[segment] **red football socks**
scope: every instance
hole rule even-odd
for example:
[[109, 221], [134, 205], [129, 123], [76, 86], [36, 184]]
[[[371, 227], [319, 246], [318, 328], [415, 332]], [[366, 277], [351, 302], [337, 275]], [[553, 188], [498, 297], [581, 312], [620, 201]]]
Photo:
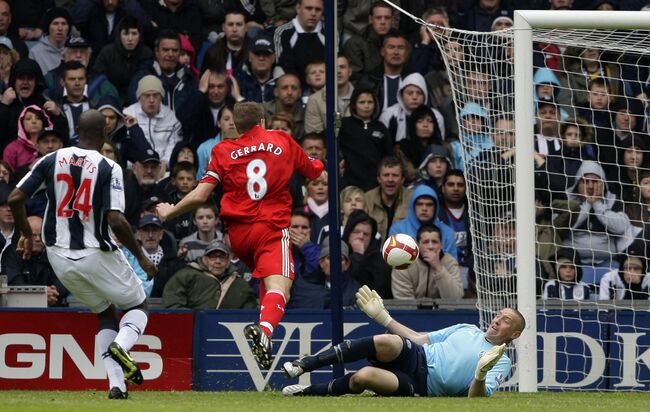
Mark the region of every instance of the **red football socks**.
[[282, 291], [275, 289], [267, 290], [261, 298], [260, 317], [259, 325], [269, 338], [271, 338], [274, 330], [280, 322], [284, 314], [284, 310], [286, 305], [285, 297]]

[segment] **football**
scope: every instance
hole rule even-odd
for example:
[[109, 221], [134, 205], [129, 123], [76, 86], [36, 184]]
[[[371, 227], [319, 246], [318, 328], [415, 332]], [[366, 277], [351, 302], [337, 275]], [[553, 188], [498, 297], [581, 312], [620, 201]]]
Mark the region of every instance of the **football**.
[[413, 263], [418, 257], [419, 253], [419, 249], [415, 240], [407, 234], [395, 234], [388, 238], [383, 245], [382, 250], [382, 255], [387, 264], [396, 269], [405, 269]]

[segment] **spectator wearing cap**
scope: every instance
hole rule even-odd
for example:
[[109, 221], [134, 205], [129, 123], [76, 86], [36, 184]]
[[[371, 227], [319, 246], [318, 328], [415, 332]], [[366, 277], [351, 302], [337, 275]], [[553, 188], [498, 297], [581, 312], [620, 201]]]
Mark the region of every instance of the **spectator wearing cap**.
[[[10, 80], [12, 68], [13, 68], [20, 58], [18, 52], [14, 48], [13, 43], [7, 36], [0, 36], [0, 93], [5, 91], [8, 86]], [[0, 7], [2, 7], [3, 3], [0, 3]]]
[[565, 300], [589, 300], [591, 294], [590, 287], [586, 283], [582, 282], [582, 263], [578, 254], [573, 249], [567, 248], [560, 248], [555, 255], [554, 261], [555, 265], [553, 279], [548, 280], [544, 285], [542, 295], [542, 299], [549, 299], [553, 298]]
[[40, 68], [34, 60], [28, 59], [22, 59], [17, 62], [12, 71], [9, 86], [0, 97], [0, 149], [4, 150], [5, 146], [18, 135], [19, 117], [26, 107], [34, 105], [45, 110], [55, 127], [60, 130], [68, 131], [67, 122], [56, 104], [43, 96], [44, 85], [43, 78]]
[[175, 273], [164, 288], [163, 297], [163, 307], [168, 308], [209, 309], [234, 309], [257, 308], [257, 301], [254, 291], [230, 263], [231, 250], [222, 240], [213, 240], [204, 250], [204, 254]]
[[492, 24], [495, 19], [502, 16], [512, 16], [512, 10], [508, 1], [496, 0], [476, 0], [459, 6], [457, 13], [457, 22], [456, 27], [461, 29], [473, 31], [487, 32], [491, 31]]
[[218, 39], [207, 50], [201, 66], [203, 70], [208, 70], [225, 73], [229, 75], [233, 75], [241, 70], [243, 64], [248, 55], [251, 40], [247, 35], [247, 28], [245, 14], [242, 12], [234, 9], [227, 12], [222, 27], [223, 36]]
[[36, 44], [30, 50], [29, 57], [35, 60], [39, 65], [43, 75], [58, 66], [63, 56], [65, 43], [70, 33], [71, 25], [71, 21], [69, 13], [65, 9], [58, 7], [53, 7], [46, 12], [44, 17], [43, 34]]
[[139, 101], [124, 109], [124, 114], [133, 117], [136, 121], [138, 126], [143, 130], [145, 138], [148, 143], [159, 155], [161, 160], [165, 166], [169, 164], [170, 158], [175, 145], [182, 140], [182, 130], [181, 125], [174, 112], [166, 105], [163, 102], [165, 91], [162, 83], [158, 77], [151, 75], [147, 75], [139, 80], [136, 94]]
[[535, 149], [536, 153], [542, 156], [558, 155], [561, 148], [561, 144], [559, 138], [559, 133], [560, 113], [554, 98], [550, 96], [539, 96], [537, 103], [536, 120]]
[[[137, 221], [137, 227], [135, 236], [141, 245], [142, 251], [157, 268], [156, 274], [153, 280], [153, 284], [143, 285], [149, 288], [148, 296], [155, 297], [161, 297], [166, 284], [176, 271], [183, 267], [183, 262], [176, 258], [176, 249], [164, 241], [165, 233], [160, 218], [153, 214], [146, 214]], [[139, 268], [137, 260], [126, 248], [122, 248], [128, 261], [137, 273], [142, 272]]]
[[453, 169], [453, 165], [448, 148], [444, 146], [434, 144], [428, 146], [424, 151], [424, 158], [418, 167], [417, 172], [418, 176], [416, 180], [415, 185], [425, 184], [435, 190], [440, 197], [442, 195], [441, 188], [442, 182], [444, 177], [448, 171]]
[[277, 79], [284, 74], [284, 70], [280, 66], [276, 65], [276, 58], [272, 39], [260, 34], [253, 40], [249, 50], [247, 60], [242, 65], [241, 70], [235, 72], [234, 74], [240, 89], [240, 94], [245, 100], [261, 103], [271, 102], [275, 99], [274, 90]]
[[9, 285], [20, 284], [19, 276], [21, 272], [19, 258], [16, 249], [20, 235], [19, 231], [15, 230], [15, 226], [13, 216], [10, 208], [8, 204], [8, 198], [11, 191], [10, 186], [3, 181], [0, 181], [0, 273], [8, 276], [8, 281]]
[[[305, 108], [305, 133], [318, 133], [323, 132], [326, 128], [326, 88], [324, 87], [310, 95]], [[340, 53], [337, 58], [337, 108], [343, 117], [350, 116], [350, 103], [351, 97], [354, 91], [354, 86], [350, 81], [351, 72], [352, 73], [348, 57]]]
[[19, 55], [19, 58], [27, 58], [29, 51], [24, 41], [18, 33], [18, 30], [13, 30], [16, 26], [12, 24], [13, 17], [12, 14], [11, 6], [7, 0], [0, 0], [0, 36], [6, 37], [11, 41], [13, 50], [14, 48]]
[[46, 96], [55, 101], [60, 102], [65, 98], [64, 87], [61, 81], [62, 75], [62, 71], [66, 64], [70, 62], [80, 62], [85, 69], [86, 73], [86, 88], [85, 93], [92, 103], [96, 104], [101, 97], [109, 95], [119, 97], [118, 91], [112, 83], [103, 75], [95, 75], [90, 68], [90, 62], [92, 55], [92, 50], [89, 44], [84, 38], [72, 36], [66, 42], [62, 61], [57, 67], [49, 71], [45, 76], [45, 82], [47, 88], [45, 92]]
[[136, 161], [133, 165], [132, 174], [125, 179], [125, 197], [126, 201], [125, 210], [125, 215], [130, 223], [135, 227], [140, 217], [142, 201], [153, 196], [165, 198], [161, 188], [157, 183], [160, 179], [162, 172], [162, 167], [160, 158], [157, 152], [152, 149], [147, 149], [136, 155]]
[[[317, 271], [304, 277], [296, 278], [292, 287], [291, 294], [291, 299], [286, 308], [297, 309], [329, 309], [331, 306], [331, 265], [333, 264], [330, 254], [329, 239], [327, 239], [325, 244], [320, 249], [320, 253], [319, 266]], [[354, 305], [355, 301], [355, 294], [361, 285], [354, 278], [349, 253], [349, 249], [346, 243], [341, 241], [341, 305], [344, 307], [350, 307]]]
[[98, 75], [105, 75], [108, 79], [117, 89], [122, 102], [127, 102], [129, 97], [128, 90], [131, 80], [138, 68], [140, 61], [151, 59], [153, 54], [150, 48], [143, 43], [144, 38], [142, 26], [136, 18], [132, 16], [125, 16], [118, 22], [114, 42], [103, 47], [95, 60], [93, 68], [93, 72]]
[[344, 164], [343, 181], [345, 186], [351, 185], [360, 187], [365, 192], [377, 186], [377, 172], [382, 158], [393, 153], [393, 143], [392, 139], [383, 123], [378, 120], [380, 110], [378, 100], [373, 91], [369, 88], [362, 86], [355, 89], [350, 100], [350, 110], [351, 116], [343, 118], [339, 132], [338, 139]]
[[176, 117], [182, 123], [185, 137], [189, 138], [198, 114], [196, 102], [200, 99], [198, 79], [190, 70], [179, 62], [181, 46], [179, 33], [170, 31], [161, 31], [156, 38], [154, 50], [154, 59], [141, 62], [139, 68], [133, 76], [128, 89], [129, 102], [135, 102], [139, 100], [140, 80], [147, 76], [154, 76], [160, 80], [163, 92], [161, 94], [163, 103], [173, 111]]

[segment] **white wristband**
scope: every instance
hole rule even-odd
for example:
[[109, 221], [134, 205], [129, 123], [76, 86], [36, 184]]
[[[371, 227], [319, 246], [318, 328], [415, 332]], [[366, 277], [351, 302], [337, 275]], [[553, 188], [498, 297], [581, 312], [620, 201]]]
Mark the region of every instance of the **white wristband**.
[[392, 320], [392, 318], [389, 314], [382, 324], [383, 327], [387, 327], [387, 326]]

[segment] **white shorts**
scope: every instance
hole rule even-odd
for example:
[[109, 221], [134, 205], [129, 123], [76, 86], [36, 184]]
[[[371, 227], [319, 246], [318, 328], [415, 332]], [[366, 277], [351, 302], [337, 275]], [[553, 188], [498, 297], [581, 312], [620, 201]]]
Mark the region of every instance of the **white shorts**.
[[105, 252], [97, 249], [81, 257], [70, 257], [66, 256], [67, 249], [56, 247], [46, 247], [49, 261], [56, 275], [67, 289], [83, 304], [96, 314], [106, 310], [112, 303], [123, 309], [129, 309], [142, 303], [146, 297], [141, 281], [130, 266], [121, 250]]

